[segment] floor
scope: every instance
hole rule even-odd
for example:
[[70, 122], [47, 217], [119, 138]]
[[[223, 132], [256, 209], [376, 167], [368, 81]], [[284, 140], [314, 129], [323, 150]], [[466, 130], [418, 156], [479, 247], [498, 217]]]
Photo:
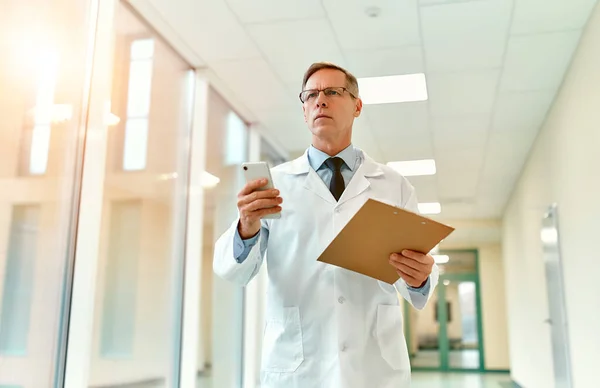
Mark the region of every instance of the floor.
[[[490, 373], [486, 374], [468, 373], [448, 373], [448, 374], [432, 372], [413, 372], [412, 383], [411, 388], [513, 388], [509, 374], [500, 374]], [[213, 388], [209, 378], [205, 377], [198, 380], [197, 388]]]
[[[449, 356], [449, 364], [451, 368], [462, 369], [479, 369], [479, 350], [451, 350]], [[410, 364], [414, 367], [421, 367], [438, 368], [440, 364], [439, 352], [434, 350], [429, 350], [425, 351], [421, 350], [412, 359]]]
[[505, 388], [514, 387], [508, 374], [501, 374], [489, 373], [485, 374], [469, 373], [447, 373], [449, 374], [430, 372], [413, 372], [411, 388]]

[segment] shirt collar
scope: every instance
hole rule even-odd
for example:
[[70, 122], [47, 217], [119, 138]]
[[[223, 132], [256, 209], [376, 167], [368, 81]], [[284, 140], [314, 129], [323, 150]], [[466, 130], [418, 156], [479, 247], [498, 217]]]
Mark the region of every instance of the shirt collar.
[[[310, 165], [316, 172], [321, 168], [324, 163], [330, 156], [311, 145], [308, 150], [308, 157]], [[335, 156], [340, 157], [345, 163], [351, 171], [355, 171], [357, 156], [357, 152], [353, 145], [351, 144]]]

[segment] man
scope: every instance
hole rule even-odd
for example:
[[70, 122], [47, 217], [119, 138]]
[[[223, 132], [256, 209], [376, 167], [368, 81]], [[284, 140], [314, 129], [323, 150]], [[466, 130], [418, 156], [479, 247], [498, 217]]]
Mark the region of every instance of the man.
[[[361, 114], [362, 106], [356, 78], [345, 69], [329, 63], [316, 63], [309, 68], [304, 77], [300, 96], [306, 122], [312, 134], [312, 144], [302, 157], [271, 169], [276, 190], [255, 191], [267, 181], [249, 182], [238, 195], [239, 219], [217, 240], [213, 266], [219, 276], [244, 286], [258, 273], [266, 252], [269, 283], [261, 372], [262, 388], [401, 388], [410, 386], [410, 367], [397, 291], [416, 308], [423, 309], [438, 281], [438, 270], [431, 255], [415, 252], [390, 253], [389, 261], [401, 278], [393, 286], [351, 271], [316, 261], [319, 255], [369, 197], [417, 212], [417, 202], [414, 189], [404, 177], [385, 165], [378, 164], [351, 143], [353, 121]], [[265, 215], [281, 212], [281, 219], [262, 219]]]

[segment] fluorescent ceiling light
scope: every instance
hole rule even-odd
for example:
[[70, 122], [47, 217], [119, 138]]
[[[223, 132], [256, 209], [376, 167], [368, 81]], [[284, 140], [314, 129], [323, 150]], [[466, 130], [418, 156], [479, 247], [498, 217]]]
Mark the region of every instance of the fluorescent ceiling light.
[[205, 171], [203, 171], [201, 179], [201, 184], [203, 188], [212, 188], [216, 186], [220, 181], [221, 180], [217, 177]]
[[447, 255], [433, 255], [434, 260], [436, 264], [444, 264], [449, 262], [449, 256]]
[[439, 214], [441, 211], [441, 207], [440, 203], [434, 202], [436, 203], [419, 203], [418, 206], [419, 212], [422, 214]]
[[[203, 170], [201, 178], [201, 184], [202, 188], [207, 189], [213, 188], [219, 184], [220, 180], [219, 178]], [[158, 180], [172, 180], [178, 178], [178, 172], [171, 172], [173, 173], [160, 174]]]
[[423, 160], [400, 161], [392, 162], [388, 162], [387, 165], [395, 170], [399, 173], [404, 176], [415, 176], [432, 175], [436, 174], [436, 167], [435, 160], [431, 159], [427, 159]]
[[360, 96], [364, 104], [376, 104], [395, 103], [419, 101], [424, 101], [428, 99], [425, 75], [421, 73], [416, 74], [402, 75], [362, 78], [358, 79]]

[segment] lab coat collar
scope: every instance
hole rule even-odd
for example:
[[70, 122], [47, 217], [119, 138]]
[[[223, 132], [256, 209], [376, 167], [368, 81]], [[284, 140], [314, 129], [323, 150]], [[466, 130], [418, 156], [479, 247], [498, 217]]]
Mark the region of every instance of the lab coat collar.
[[[359, 195], [370, 187], [370, 183], [368, 178], [372, 178], [380, 176], [384, 174], [384, 172], [380, 165], [361, 150], [357, 149], [355, 150], [360, 153], [361, 159], [360, 165], [337, 203], [338, 206], [351, 199]], [[304, 187], [328, 202], [336, 204], [335, 200], [328, 188], [316, 172], [310, 165], [307, 150], [302, 156], [290, 162], [282, 172], [292, 175], [307, 175], [304, 183]]]
[[[356, 152], [360, 154], [362, 162], [359, 167], [356, 173], [361, 173], [368, 178], [380, 176], [384, 173], [380, 165], [376, 162], [362, 150], [355, 148]], [[303, 155], [290, 162], [284, 172], [291, 175], [298, 175], [307, 174], [311, 168], [308, 156], [308, 148], [303, 154]]]

